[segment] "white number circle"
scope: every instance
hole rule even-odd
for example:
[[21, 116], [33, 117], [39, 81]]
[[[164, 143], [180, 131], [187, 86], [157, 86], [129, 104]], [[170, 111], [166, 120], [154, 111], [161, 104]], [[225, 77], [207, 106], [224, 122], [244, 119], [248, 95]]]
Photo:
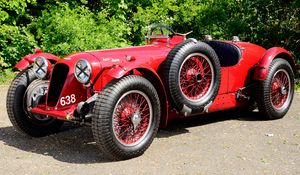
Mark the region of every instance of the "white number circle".
[[63, 106], [72, 104], [76, 102], [76, 98], [75, 94], [70, 94], [72, 95], [68, 95], [64, 97], [61, 97], [60, 100], [60, 105]]

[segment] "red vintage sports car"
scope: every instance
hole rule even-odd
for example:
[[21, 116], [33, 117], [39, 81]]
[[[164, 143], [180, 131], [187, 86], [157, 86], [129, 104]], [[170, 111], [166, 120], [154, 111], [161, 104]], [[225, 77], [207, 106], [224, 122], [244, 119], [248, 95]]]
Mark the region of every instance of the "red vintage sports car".
[[21, 71], [12, 82], [9, 88], [7, 96], [7, 110], [9, 118], [16, 129], [22, 133], [35, 137], [43, 136], [58, 132], [64, 121], [74, 122], [91, 126], [94, 138], [104, 154], [113, 159], [128, 159], [142, 155], [152, 142], [157, 133], [159, 126], [164, 127], [172, 119], [234, 108], [247, 108], [256, 104], [260, 113], [267, 119], [275, 119], [282, 118], [288, 111], [294, 97], [294, 76], [296, 72], [294, 59], [289, 52], [282, 48], [274, 47], [267, 50], [257, 45], [239, 41], [238, 37], [234, 37], [232, 41], [217, 41], [208, 36], [201, 42], [191, 38], [186, 40], [186, 34], [180, 34], [175, 32], [167, 26], [157, 25], [149, 28], [146, 45], [126, 48], [90, 51], [75, 53], [61, 59], [51, 53], [45, 53], [39, 49], [35, 49], [35, 53], [27, 55], [15, 66]]

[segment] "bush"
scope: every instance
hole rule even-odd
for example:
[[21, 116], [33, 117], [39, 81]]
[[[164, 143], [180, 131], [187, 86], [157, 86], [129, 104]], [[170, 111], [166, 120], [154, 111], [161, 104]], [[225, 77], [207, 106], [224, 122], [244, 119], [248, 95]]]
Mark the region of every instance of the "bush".
[[10, 69], [4, 69], [6, 70], [2, 70], [0, 73], [0, 85], [9, 85], [13, 79], [16, 75], [16, 73]]
[[12, 26], [8, 25], [0, 25], [0, 70], [4, 68], [6, 68], [14, 66], [20, 58], [32, 52], [32, 50], [36, 44], [36, 43], [33, 36], [23, 27]]
[[205, 34], [212, 34], [215, 39], [231, 39], [233, 35], [239, 36], [242, 40], [251, 42], [262, 45], [266, 48], [274, 47], [275, 46], [284, 47], [295, 55], [297, 60], [300, 56], [300, 1], [295, 1], [289, 0], [285, 1], [281, 0], [255, 0], [251, 1], [247, 0], [190, 0], [183, 1], [171, 0], [166, 0], [162, 1], [158, 0], [151, 0], [152, 4], [146, 7], [138, 6], [138, 11], [134, 16], [134, 21], [136, 25], [147, 25], [159, 22], [170, 24], [176, 31], [185, 32], [192, 30], [195, 31], [188, 37], [194, 37], [201, 40]]
[[129, 45], [130, 43], [124, 39], [124, 35], [129, 34], [129, 27], [123, 22], [112, 17], [109, 21], [106, 12], [104, 11], [94, 14], [84, 7], [79, 6], [71, 9], [68, 4], [60, 4], [58, 7], [54, 6], [49, 10], [45, 10], [42, 16], [31, 24], [29, 26], [30, 31], [36, 34], [36, 37], [39, 42], [39, 44], [44, 51], [50, 52], [61, 56], [69, 54], [73, 52], [84, 50], [90, 50], [107, 48], [118, 47], [123, 47]]
[[194, 31], [189, 37], [200, 39], [207, 34], [212, 34], [215, 39], [231, 39], [232, 36], [237, 35], [243, 40], [259, 44], [267, 48], [275, 46], [279, 46], [284, 47], [292, 52], [296, 59], [300, 58], [300, 1], [286, 0], [193, 0], [116, 0], [99, 0], [95, 1], [89, 0], [71, 1], [73, 0], [47, 0], [43, 1], [29, 0], [16, 0], [12, 1], [0, 0], [0, 67], [10, 67], [14, 65], [16, 61], [26, 54], [30, 52], [31, 48], [37, 45], [45, 51], [49, 52], [62, 56], [81, 50], [88, 50], [118, 47], [123, 47], [129, 45], [139, 45], [144, 43], [145, 27], [153, 23], [163, 23], [171, 25], [177, 31], [183, 33], [192, 30]]
[[244, 0], [237, 4], [241, 12], [235, 11], [232, 13], [239, 14], [240, 17], [235, 20], [244, 20], [248, 25], [244, 33], [245, 37], [248, 41], [254, 42], [268, 48], [276, 46], [283, 47], [292, 52], [297, 60], [300, 58], [300, 1], [286, 0], [262, 0], [246, 1]]

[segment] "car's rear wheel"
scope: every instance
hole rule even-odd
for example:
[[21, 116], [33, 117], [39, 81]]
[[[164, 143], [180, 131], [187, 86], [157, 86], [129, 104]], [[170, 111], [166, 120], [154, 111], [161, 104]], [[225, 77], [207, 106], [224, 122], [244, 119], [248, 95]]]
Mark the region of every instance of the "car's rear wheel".
[[20, 133], [28, 135], [34, 137], [40, 137], [48, 135], [59, 131], [63, 123], [63, 121], [58, 120], [51, 117], [35, 114], [30, 113], [28, 110], [29, 107], [36, 107], [47, 91], [48, 85], [47, 81], [38, 80], [31, 69], [29, 69], [19, 73], [15, 79], [12, 82], [8, 90], [6, 104], [8, 116], [10, 120], [13, 125]]
[[131, 75], [118, 80], [116, 80], [110, 83], [101, 91], [97, 100], [93, 111], [95, 116], [92, 120], [92, 130], [96, 142], [100, 147], [104, 154], [113, 159], [118, 160], [133, 158], [143, 154], [152, 142], [157, 132], [160, 119], [160, 104], [158, 95], [152, 84], [144, 78], [135, 75]]
[[178, 45], [171, 50], [164, 65], [164, 81], [171, 97], [172, 102], [178, 111], [180, 111], [186, 114], [192, 113], [194, 111], [201, 111], [214, 100], [218, 92], [220, 84], [220, 64], [217, 56], [214, 50], [210, 46], [205, 43], [201, 42], [197, 42], [193, 40], [186, 40], [186, 41]]
[[257, 89], [257, 94], [256, 98], [258, 107], [260, 112], [265, 118], [270, 119], [278, 119], [283, 117], [288, 111], [292, 102], [294, 94], [294, 74], [292, 69], [290, 65], [286, 60], [280, 58], [276, 58], [278, 59], [273, 60], [270, 66], [268, 74], [266, 80], [259, 82]]

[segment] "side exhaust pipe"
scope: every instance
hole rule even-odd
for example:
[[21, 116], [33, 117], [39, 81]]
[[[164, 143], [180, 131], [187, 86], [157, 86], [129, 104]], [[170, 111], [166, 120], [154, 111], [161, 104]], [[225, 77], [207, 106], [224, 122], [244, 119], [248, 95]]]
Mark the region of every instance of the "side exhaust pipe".
[[76, 111], [78, 115], [79, 114], [81, 116], [87, 116], [85, 115], [89, 114], [93, 107], [97, 99], [98, 95], [97, 93], [95, 94], [85, 101], [83, 101], [79, 103], [78, 104]]

